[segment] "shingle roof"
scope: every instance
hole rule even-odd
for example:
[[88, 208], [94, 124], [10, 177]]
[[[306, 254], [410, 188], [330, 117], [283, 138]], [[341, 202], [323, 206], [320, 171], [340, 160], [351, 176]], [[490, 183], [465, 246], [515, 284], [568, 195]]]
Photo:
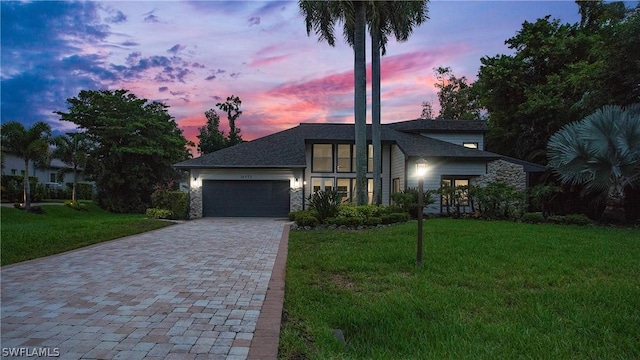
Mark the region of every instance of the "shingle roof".
[[[176, 164], [175, 167], [184, 169], [197, 168], [229, 168], [238, 167], [261, 168], [281, 168], [306, 167], [305, 144], [321, 142], [348, 142], [353, 143], [355, 136], [355, 128], [353, 124], [331, 124], [303, 123], [298, 126], [248, 142], [240, 144]], [[461, 129], [478, 132], [486, 131], [486, 123], [481, 122], [484, 126], [480, 126], [479, 122], [472, 121], [444, 120], [419, 120], [390, 124], [381, 125], [381, 142], [396, 143], [406, 155], [418, 157], [430, 157], [492, 159], [501, 158], [498, 154], [466, 148], [462, 146], [422, 136], [415, 133], [422, 130], [441, 131], [464, 131], [454, 129]], [[367, 139], [371, 141], [371, 125], [367, 125]]]
[[488, 132], [488, 126], [486, 122], [481, 120], [441, 120], [419, 119], [412, 120], [393, 123], [386, 125], [396, 130], [406, 132], [418, 132], [422, 131], [439, 132]]

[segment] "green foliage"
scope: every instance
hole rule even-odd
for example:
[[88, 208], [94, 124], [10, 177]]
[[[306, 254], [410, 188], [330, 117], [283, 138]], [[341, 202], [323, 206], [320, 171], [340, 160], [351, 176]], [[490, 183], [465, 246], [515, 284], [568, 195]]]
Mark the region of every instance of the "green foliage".
[[229, 124], [230, 129], [228, 137], [225, 141], [225, 147], [232, 146], [243, 142], [244, 141], [240, 135], [241, 129], [236, 127], [235, 123], [237, 119], [242, 113], [240, 106], [242, 102], [239, 97], [232, 95], [228, 97], [224, 103], [217, 103], [216, 106], [221, 110], [226, 112]]
[[202, 155], [209, 153], [228, 147], [228, 139], [225, 137], [224, 132], [219, 129], [220, 123], [220, 119], [217, 113], [214, 109], [210, 109], [204, 113], [207, 121], [205, 126], [199, 128], [199, 135], [196, 137], [199, 139], [198, 148], [198, 152]]
[[605, 106], [580, 121], [566, 125], [549, 139], [548, 148], [549, 165], [565, 184], [574, 185], [585, 185], [585, 190], [606, 194], [607, 204], [603, 214], [603, 221], [625, 222], [624, 202], [626, 189], [640, 182], [640, 103], [625, 108], [618, 106]]
[[530, 160], [543, 164], [547, 161], [545, 151], [549, 137], [563, 126], [579, 120], [606, 104], [617, 104], [625, 106], [637, 102], [640, 97], [640, 72], [637, 67], [640, 62], [640, 39], [637, 35], [640, 31], [640, 10], [636, 9], [625, 9], [620, 3], [588, 2], [577, 2], [583, 17], [580, 23], [565, 24], [548, 16], [533, 22], [525, 21], [516, 35], [506, 41], [513, 54], [482, 58], [477, 82], [473, 86], [479, 94], [481, 105], [487, 110], [490, 129], [486, 140], [487, 150], [518, 158]]
[[189, 194], [181, 191], [173, 191], [174, 183], [171, 181], [165, 184], [156, 184], [154, 187], [154, 191], [151, 195], [151, 205], [155, 208], [168, 210], [171, 214], [167, 217], [171, 219], [184, 220], [188, 218], [189, 204]]
[[173, 212], [169, 210], [157, 208], [150, 208], [146, 209], [145, 215], [150, 218], [157, 219], [169, 219], [173, 216]]
[[[10, 153], [22, 158], [24, 161], [25, 167], [24, 180], [29, 179], [29, 164], [32, 160], [35, 164], [49, 163], [50, 147], [52, 140], [52, 134], [50, 126], [43, 122], [37, 122], [27, 129], [22, 123], [12, 121], [2, 124], [0, 132], [1, 139], [2, 153]], [[23, 181], [23, 200], [25, 209], [29, 209], [31, 201], [38, 201], [32, 200], [31, 187], [30, 181]]]
[[454, 75], [451, 67], [438, 67], [434, 69], [437, 81], [435, 85], [438, 90], [437, 94], [441, 109], [437, 119], [474, 120], [481, 120], [480, 112], [481, 108], [473, 88], [469, 85], [465, 76], [459, 78]]
[[320, 223], [317, 217], [308, 214], [304, 214], [296, 218], [296, 224], [301, 227], [313, 227], [319, 224]]
[[99, 205], [112, 212], [143, 212], [150, 204], [153, 184], [165, 182], [178, 176], [172, 165], [188, 158], [187, 141], [171, 115], [167, 111], [168, 106], [158, 102], [149, 102], [145, 99], [138, 98], [126, 90], [114, 90], [88, 91], [82, 90], [77, 97], [67, 99], [69, 106], [69, 112], [56, 112], [62, 120], [72, 122], [78, 126], [95, 146], [89, 152], [85, 174], [90, 175], [95, 181], [97, 190], [96, 199]]
[[521, 221], [527, 223], [535, 224], [547, 222], [545, 218], [541, 212], [527, 212], [529, 213], [524, 213], [521, 218]]
[[88, 153], [93, 145], [83, 133], [68, 133], [67, 136], [60, 136], [55, 138], [54, 141], [56, 146], [52, 154], [52, 157], [59, 159], [71, 168], [61, 168], [58, 173], [58, 178], [61, 182], [66, 173], [73, 173], [73, 182], [71, 188], [71, 198], [74, 203], [77, 199], [77, 186], [78, 174], [80, 170], [86, 167], [88, 158]]
[[526, 197], [524, 193], [518, 191], [513, 187], [501, 182], [490, 182], [485, 187], [475, 186], [470, 186], [468, 194], [472, 210], [475, 213], [480, 217], [486, 219], [516, 219], [521, 217], [525, 210], [526, 204]]
[[[93, 198], [93, 194], [94, 188], [93, 184], [83, 183], [77, 183], [76, 186], [76, 199], [79, 200], [92, 200]], [[68, 183], [66, 184], [67, 188], [67, 191], [70, 193], [73, 187], [73, 183]]]
[[410, 220], [411, 218], [410, 214], [406, 213], [390, 213], [388, 214], [382, 214], [381, 216], [381, 220], [383, 224], [389, 224], [406, 222]]
[[319, 221], [322, 222], [329, 217], [334, 217], [338, 213], [340, 201], [340, 195], [336, 189], [328, 189], [326, 190], [316, 191], [307, 198], [308, 204], [310, 209], [317, 211]]
[[309, 222], [311, 220], [303, 220], [303, 218], [315, 217], [319, 224], [319, 215], [317, 211], [315, 210], [311, 210], [307, 209], [305, 210], [294, 211], [290, 212], [288, 216], [290, 221], [293, 221], [300, 226], [301, 223], [305, 222]]
[[[408, 189], [391, 194], [392, 205], [391, 206], [393, 212], [406, 213], [410, 214], [412, 218], [417, 218], [418, 212], [418, 188], [408, 188]], [[434, 196], [439, 191], [430, 189], [423, 192], [423, 205], [425, 207], [435, 202]]]
[[544, 217], [542, 213], [538, 212], [534, 212], [532, 213], [526, 213], [522, 215], [521, 220], [522, 222], [534, 224], [547, 223], [557, 224], [564, 225], [578, 225], [583, 226], [592, 224], [592, 222], [586, 215], [582, 214], [555, 215]]
[[64, 205], [72, 209], [79, 211], [88, 211], [88, 207], [87, 206], [76, 201], [75, 201], [68, 200], [64, 202]]

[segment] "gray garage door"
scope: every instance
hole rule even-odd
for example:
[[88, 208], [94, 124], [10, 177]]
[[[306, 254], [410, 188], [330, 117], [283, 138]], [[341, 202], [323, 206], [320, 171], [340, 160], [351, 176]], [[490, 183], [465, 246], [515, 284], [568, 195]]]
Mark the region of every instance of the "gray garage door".
[[203, 182], [203, 216], [208, 217], [286, 217], [290, 210], [289, 181], [265, 181], [259, 180], [243, 181], [209, 180]]

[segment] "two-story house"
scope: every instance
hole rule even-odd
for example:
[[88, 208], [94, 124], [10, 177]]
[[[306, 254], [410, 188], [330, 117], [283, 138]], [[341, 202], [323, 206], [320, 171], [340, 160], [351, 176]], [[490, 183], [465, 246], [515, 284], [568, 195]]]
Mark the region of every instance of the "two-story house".
[[[296, 127], [179, 163], [174, 167], [189, 171], [191, 209], [189, 215], [193, 218], [212, 216], [286, 216], [289, 211], [304, 209], [306, 197], [315, 191], [336, 188], [344, 201], [353, 201], [355, 194], [355, 128], [353, 124], [325, 124], [303, 123]], [[381, 125], [382, 151], [382, 202], [389, 205], [391, 193], [418, 186], [415, 171], [415, 161], [423, 157], [428, 163], [428, 171], [424, 179], [424, 189], [438, 189], [443, 183], [454, 186], [485, 183], [491, 181], [503, 181], [523, 190], [528, 185], [529, 173], [543, 171], [544, 167], [484, 151], [484, 136], [488, 129], [485, 121], [431, 120], [414, 120]], [[373, 153], [370, 141], [371, 126], [367, 126], [368, 149], [367, 191], [372, 199], [373, 177]], [[435, 203], [424, 210], [434, 213], [443, 211], [442, 199], [437, 199]]]

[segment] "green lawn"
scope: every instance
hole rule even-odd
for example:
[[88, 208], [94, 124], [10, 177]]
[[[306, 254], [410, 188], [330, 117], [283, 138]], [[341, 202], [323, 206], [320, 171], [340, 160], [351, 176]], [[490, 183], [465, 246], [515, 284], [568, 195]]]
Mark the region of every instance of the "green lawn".
[[[387, 228], [358, 232], [327, 230], [291, 232], [287, 268], [284, 321], [280, 338], [280, 357], [286, 359], [515, 359], [640, 359], [640, 230], [492, 222], [470, 220], [434, 219], [425, 221], [424, 265], [418, 269], [415, 264], [417, 226], [415, 222]], [[331, 329], [342, 329], [346, 339], [345, 347], [335, 339]]]
[[1, 239], [1, 266], [49, 255], [55, 254], [93, 244], [155, 229], [170, 225], [168, 222], [148, 219], [140, 214], [113, 214], [103, 210], [92, 204], [85, 204], [90, 211], [78, 211], [62, 205], [53, 205], [41, 206], [46, 214], [34, 214], [11, 208], [1, 207], [1, 227], [0, 231]]

